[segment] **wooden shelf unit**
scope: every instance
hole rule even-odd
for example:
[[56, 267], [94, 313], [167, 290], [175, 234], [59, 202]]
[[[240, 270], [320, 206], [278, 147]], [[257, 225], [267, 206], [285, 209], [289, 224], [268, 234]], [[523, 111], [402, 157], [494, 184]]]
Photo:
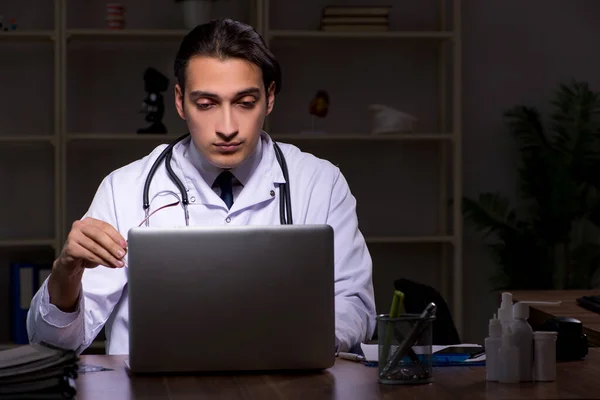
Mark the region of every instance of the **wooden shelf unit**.
[[[306, 40], [309, 46], [315, 39], [340, 41], [353, 39], [396, 40], [400, 48], [404, 42], [436, 40], [440, 43], [450, 42], [451, 51], [440, 45], [438, 70], [439, 84], [439, 132], [445, 132], [448, 120], [452, 128], [450, 133], [417, 133], [405, 135], [391, 135], [396, 140], [410, 139], [419, 140], [435, 140], [440, 142], [439, 169], [440, 173], [439, 224], [438, 228], [440, 232], [447, 232], [448, 200], [444, 194], [450, 186], [453, 199], [462, 198], [462, 113], [461, 90], [462, 81], [461, 66], [462, 51], [461, 44], [461, 0], [438, 0], [439, 30], [337, 31], [309, 30], [292, 30], [271, 28], [269, 15], [270, 3], [277, 0], [260, 0], [257, 25], [268, 46], [293, 38], [297, 44], [299, 40]], [[440, 259], [441, 281], [441, 293], [449, 302], [458, 332], [463, 333], [463, 266], [462, 241], [463, 229], [461, 203], [456, 201], [452, 204], [452, 234], [438, 236], [409, 236], [375, 237], [367, 238], [368, 243], [389, 243], [406, 244], [439, 243], [443, 245]], [[451, 181], [446, 180], [448, 157], [451, 157]], [[447, 244], [452, 248], [452, 266], [448, 265], [448, 249]], [[443, 144], [447, 140], [451, 141], [451, 152], [447, 151]], [[382, 137], [372, 136], [368, 139], [382, 140]], [[451, 107], [446, 103], [450, 96]], [[271, 127], [267, 119], [267, 131]], [[450, 65], [451, 72], [447, 73]]]

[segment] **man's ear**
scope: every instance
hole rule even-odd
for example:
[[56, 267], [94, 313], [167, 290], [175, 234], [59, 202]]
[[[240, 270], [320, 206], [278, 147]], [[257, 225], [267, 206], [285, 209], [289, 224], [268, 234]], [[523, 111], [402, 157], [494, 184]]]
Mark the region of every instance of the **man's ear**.
[[184, 106], [184, 93], [182, 89], [179, 84], [176, 84], [174, 89], [175, 91], [175, 103], [179, 116], [184, 120], [186, 119], [185, 115]]
[[275, 100], [275, 82], [271, 82], [267, 91], [267, 113], [265, 114], [269, 115], [272, 112]]

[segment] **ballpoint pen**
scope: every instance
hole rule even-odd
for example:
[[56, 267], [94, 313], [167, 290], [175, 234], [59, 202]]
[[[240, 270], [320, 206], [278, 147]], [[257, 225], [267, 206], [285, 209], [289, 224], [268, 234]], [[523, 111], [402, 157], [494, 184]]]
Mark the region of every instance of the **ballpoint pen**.
[[339, 358], [343, 359], [360, 362], [365, 361], [365, 357], [361, 355], [352, 353], [344, 352], [339, 352], [336, 354]]
[[[393, 299], [389, 316], [390, 319], [396, 318], [400, 315], [403, 305], [404, 297], [404, 293], [398, 290], [394, 291]], [[389, 321], [387, 327], [384, 340], [384, 344], [382, 350], [381, 360], [384, 362], [388, 359], [392, 338], [394, 334], [395, 328], [394, 323]]]
[[[418, 355], [416, 353], [412, 347], [408, 349], [407, 354], [411, 361], [420, 368], [421, 372], [425, 372]], [[405, 339], [403, 335], [397, 329], [395, 332], [397, 342], [402, 344]]]

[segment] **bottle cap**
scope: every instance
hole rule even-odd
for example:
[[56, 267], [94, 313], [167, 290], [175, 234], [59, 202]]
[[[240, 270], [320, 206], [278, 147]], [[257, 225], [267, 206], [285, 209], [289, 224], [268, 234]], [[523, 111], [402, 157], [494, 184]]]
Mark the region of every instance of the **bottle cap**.
[[507, 322], [512, 321], [513, 317], [513, 313], [512, 294], [505, 291], [502, 295], [502, 300], [500, 308], [498, 310], [498, 318], [503, 322]]
[[501, 337], [502, 335], [502, 326], [501, 322], [496, 316], [496, 314], [494, 314], [492, 319], [489, 320], [489, 336], [492, 337]]
[[512, 305], [512, 293], [508, 292], [503, 292], [502, 295], [502, 300], [501, 305], [503, 308], [508, 306], [509, 305], [513, 306]]
[[513, 318], [516, 319], [528, 319], [529, 317], [529, 304], [524, 302], [518, 302], [513, 305]]

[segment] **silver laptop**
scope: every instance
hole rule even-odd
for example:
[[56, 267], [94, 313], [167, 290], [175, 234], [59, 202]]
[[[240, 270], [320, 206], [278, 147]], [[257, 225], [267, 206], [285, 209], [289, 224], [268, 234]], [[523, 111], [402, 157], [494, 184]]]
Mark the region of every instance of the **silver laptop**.
[[132, 373], [147, 373], [297, 370], [327, 369], [335, 362], [333, 229], [327, 225], [274, 225], [270, 226], [236, 226], [161, 228], [144, 227], [130, 229], [128, 237], [128, 271], [130, 351], [128, 363]]

